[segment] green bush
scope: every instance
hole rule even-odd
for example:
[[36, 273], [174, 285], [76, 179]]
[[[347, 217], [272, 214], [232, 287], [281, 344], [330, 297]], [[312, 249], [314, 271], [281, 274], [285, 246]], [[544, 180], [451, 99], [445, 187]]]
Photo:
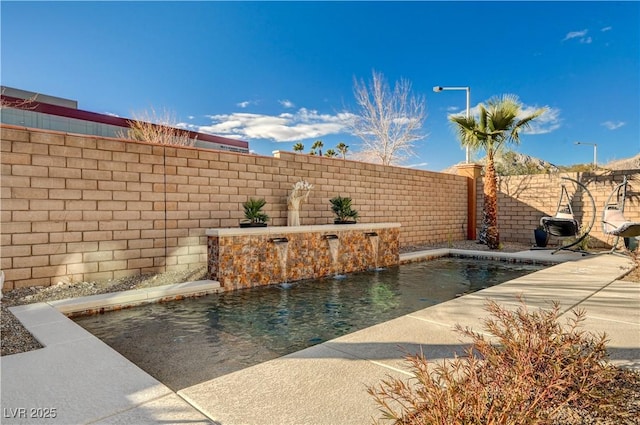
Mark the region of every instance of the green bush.
[[348, 197], [335, 196], [337, 197], [332, 198], [329, 200], [331, 204], [333, 213], [336, 215], [336, 220], [341, 221], [350, 221], [348, 220], [356, 221], [359, 216], [358, 212], [352, 208], [352, 199]]
[[246, 220], [251, 223], [266, 223], [267, 220], [269, 220], [269, 216], [262, 212], [262, 208], [266, 205], [266, 201], [262, 198], [258, 199], [251, 198], [243, 203], [244, 215]]

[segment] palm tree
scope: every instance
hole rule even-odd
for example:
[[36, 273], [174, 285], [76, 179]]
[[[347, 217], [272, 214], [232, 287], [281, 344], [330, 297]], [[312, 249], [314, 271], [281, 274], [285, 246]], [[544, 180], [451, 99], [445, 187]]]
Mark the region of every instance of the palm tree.
[[450, 116], [450, 120], [455, 126], [460, 140], [463, 146], [468, 146], [473, 150], [482, 149], [486, 152], [487, 158], [485, 167], [484, 184], [483, 222], [479, 238], [480, 242], [486, 243], [490, 249], [497, 249], [500, 243], [497, 222], [497, 181], [494, 157], [497, 151], [506, 143], [519, 144], [520, 140], [519, 135], [520, 131], [529, 127], [531, 122], [545, 112], [547, 108], [541, 108], [526, 116], [522, 116], [522, 105], [517, 96], [513, 95], [504, 95], [500, 97], [494, 97], [487, 101], [487, 106], [479, 104], [478, 122], [475, 117]]
[[302, 152], [304, 149], [304, 145], [301, 143], [299, 142], [295, 144], [294, 143], [293, 150], [296, 152]]
[[338, 155], [336, 151], [335, 150], [330, 148], [325, 152], [325, 156], [328, 157], [336, 157]]
[[311, 148], [311, 151], [315, 154], [317, 148], [318, 152], [318, 156], [322, 156], [322, 149], [324, 145], [322, 141], [320, 140], [318, 140], [314, 142]]
[[340, 142], [336, 147], [336, 148], [340, 153], [341, 154], [343, 159], [346, 159], [346, 154], [349, 148], [349, 146], [342, 142]]

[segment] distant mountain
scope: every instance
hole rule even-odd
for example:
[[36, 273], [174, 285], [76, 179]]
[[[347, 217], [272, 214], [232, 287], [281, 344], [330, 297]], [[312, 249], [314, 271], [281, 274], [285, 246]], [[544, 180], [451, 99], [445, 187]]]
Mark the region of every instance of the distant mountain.
[[603, 168], [613, 170], [623, 170], [640, 169], [640, 153], [635, 156], [630, 158], [612, 161], [607, 164], [603, 166]]
[[513, 151], [508, 151], [496, 156], [496, 161], [495, 159], [497, 171], [502, 174], [529, 174], [538, 172], [549, 173], [554, 173], [560, 171], [559, 167], [547, 161], [524, 154]]
[[[507, 151], [496, 156], [495, 161], [496, 171], [500, 174], [505, 175], [549, 173], [554, 173], [560, 171], [559, 167], [547, 161], [524, 154], [513, 151]], [[441, 172], [452, 174], [457, 174], [456, 166], [451, 166]], [[484, 165], [485, 161], [485, 157], [473, 162]]]
[[[508, 151], [496, 157], [495, 162], [498, 174], [503, 175], [531, 174], [542, 173], [556, 173], [562, 171], [568, 172], [573, 171], [581, 171], [580, 166], [589, 168], [589, 164], [577, 164], [570, 166], [557, 166], [547, 161], [513, 151]], [[612, 161], [599, 167], [606, 170], [625, 170], [640, 169], [640, 153], [633, 157]], [[457, 174], [456, 166], [452, 166], [442, 171], [444, 173]], [[483, 158], [474, 162], [484, 165], [486, 159]]]

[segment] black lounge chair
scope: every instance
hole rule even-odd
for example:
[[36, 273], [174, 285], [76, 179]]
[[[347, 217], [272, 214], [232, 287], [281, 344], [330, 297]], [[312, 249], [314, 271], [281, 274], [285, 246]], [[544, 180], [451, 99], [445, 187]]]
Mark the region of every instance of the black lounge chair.
[[571, 204], [573, 199], [569, 196], [565, 183], [561, 184], [561, 193], [556, 210], [556, 213], [552, 216], [542, 217], [540, 223], [547, 233], [560, 239], [567, 238], [576, 238], [576, 240], [555, 250], [551, 253], [554, 254], [561, 250], [577, 251], [570, 248], [580, 244], [588, 235], [592, 228], [595, 221], [595, 203], [589, 190], [581, 183], [576, 180], [566, 177], [561, 178], [570, 181], [574, 183], [581, 188], [583, 192], [587, 194], [591, 202], [592, 208], [592, 218], [590, 224], [581, 231], [580, 224], [575, 217]]
[[602, 228], [604, 235], [616, 236], [611, 252], [612, 254], [615, 250], [620, 238], [630, 238], [640, 236], [640, 222], [636, 222], [628, 221], [624, 216], [624, 210], [627, 193], [628, 181], [625, 175], [623, 182], [616, 186], [610, 195], [605, 204], [602, 217]]

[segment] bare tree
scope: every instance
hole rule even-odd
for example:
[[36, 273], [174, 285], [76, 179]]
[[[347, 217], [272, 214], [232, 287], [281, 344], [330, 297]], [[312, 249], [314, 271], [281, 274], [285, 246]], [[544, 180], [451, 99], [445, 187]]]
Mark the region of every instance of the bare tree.
[[0, 99], [0, 108], [12, 108], [26, 110], [34, 110], [37, 106], [36, 102], [37, 100], [38, 94], [34, 94], [33, 96], [24, 99], [20, 98], [11, 98], [5, 95], [5, 88], [3, 87], [1, 92]]
[[413, 148], [416, 141], [423, 139], [426, 135], [421, 132], [422, 126], [426, 118], [426, 102], [424, 96], [414, 96], [411, 92], [411, 83], [407, 80], [396, 81], [393, 92], [382, 74], [374, 70], [368, 86], [364, 81], [354, 80], [354, 93], [358, 107], [358, 111], [352, 114], [352, 118], [347, 124], [350, 131], [362, 140], [362, 158], [369, 158], [386, 165], [401, 163], [410, 156], [414, 155]]
[[134, 114], [134, 120], [128, 120], [130, 127], [127, 131], [118, 132], [117, 136], [119, 137], [142, 141], [155, 144], [166, 145], [192, 146], [197, 142], [195, 138], [190, 137], [190, 132], [176, 127], [176, 121], [172, 114], [165, 110], [162, 115], [158, 115], [153, 108], [149, 111], [146, 111], [141, 114]]

